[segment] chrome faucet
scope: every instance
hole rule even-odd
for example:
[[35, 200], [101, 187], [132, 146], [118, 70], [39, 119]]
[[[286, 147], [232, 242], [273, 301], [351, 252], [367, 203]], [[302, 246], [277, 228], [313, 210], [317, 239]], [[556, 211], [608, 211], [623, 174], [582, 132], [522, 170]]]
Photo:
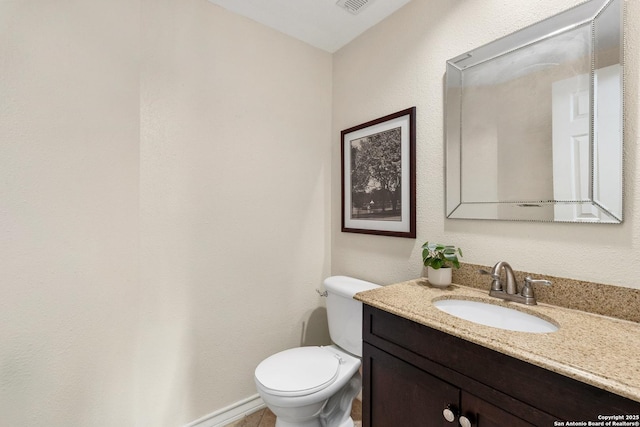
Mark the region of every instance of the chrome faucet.
[[[518, 292], [517, 282], [511, 266], [506, 261], [501, 261], [496, 263], [490, 272], [483, 270], [479, 270], [480, 274], [485, 274], [491, 276], [492, 280], [491, 288], [489, 294], [491, 296], [528, 305], [535, 305], [537, 304], [533, 288], [534, 283], [549, 286], [553, 283], [542, 279], [533, 279], [528, 276], [525, 279], [522, 289]], [[506, 290], [503, 286], [501, 271], [505, 270], [505, 280]]]

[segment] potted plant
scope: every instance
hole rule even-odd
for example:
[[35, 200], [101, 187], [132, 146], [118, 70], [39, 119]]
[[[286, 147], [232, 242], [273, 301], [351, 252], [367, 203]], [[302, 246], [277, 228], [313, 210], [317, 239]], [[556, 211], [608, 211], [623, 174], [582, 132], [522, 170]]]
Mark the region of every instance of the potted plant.
[[422, 247], [422, 252], [423, 264], [427, 267], [429, 284], [442, 287], [450, 285], [452, 281], [452, 268], [460, 268], [460, 263], [457, 256], [463, 257], [461, 249], [451, 245], [445, 245], [437, 243], [432, 243], [426, 242]]

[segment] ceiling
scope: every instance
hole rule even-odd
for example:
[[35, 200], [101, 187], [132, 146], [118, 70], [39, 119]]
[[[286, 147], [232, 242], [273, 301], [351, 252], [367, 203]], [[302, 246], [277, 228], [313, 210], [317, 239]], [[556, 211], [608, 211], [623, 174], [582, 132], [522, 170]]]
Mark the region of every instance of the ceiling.
[[354, 14], [339, 6], [335, 0], [208, 0], [226, 9], [251, 19], [321, 49], [331, 53], [335, 52], [371, 27], [375, 25], [409, 2], [411, 0], [346, 0], [350, 4], [364, 5]]

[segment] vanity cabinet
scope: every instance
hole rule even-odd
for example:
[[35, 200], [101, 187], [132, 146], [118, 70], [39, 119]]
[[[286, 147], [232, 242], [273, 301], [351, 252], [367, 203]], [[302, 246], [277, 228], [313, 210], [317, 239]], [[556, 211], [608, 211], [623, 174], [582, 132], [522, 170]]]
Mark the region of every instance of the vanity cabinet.
[[[552, 426], [561, 421], [598, 421], [598, 415], [640, 414], [640, 403], [630, 400], [428, 327], [365, 304], [363, 312], [363, 427], [430, 426], [447, 427], [461, 425], [468, 419], [473, 427], [511, 427]], [[454, 421], [447, 421], [442, 414], [447, 407], [454, 413]]]
[[[448, 407], [454, 415], [464, 415], [476, 425], [483, 427], [497, 426], [504, 427], [532, 427], [533, 425], [465, 391], [375, 347], [365, 344], [369, 348], [365, 350], [365, 368], [370, 381], [364, 395], [370, 405], [364, 404], [368, 417], [364, 417], [365, 426], [451, 426], [452, 422], [444, 419], [443, 410]], [[476, 419], [471, 414], [483, 413], [482, 419]], [[463, 414], [459, 414], [460, 408], [464, 408]]]

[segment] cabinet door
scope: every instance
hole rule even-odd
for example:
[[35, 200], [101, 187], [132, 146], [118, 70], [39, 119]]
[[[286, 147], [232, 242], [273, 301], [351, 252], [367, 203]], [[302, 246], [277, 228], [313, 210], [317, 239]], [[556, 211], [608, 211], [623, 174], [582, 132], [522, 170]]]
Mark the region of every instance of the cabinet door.
[[490, 403], [464, 391], [461, 391], [461, 404], [462, 410], [461, 414], [469, 419], [473, 427], [535, 427], [535, 425], [528, 422]]
[[443, 416], [443, 409], [450, 405], [454, 410], [458, 408], [460, 397], [459, 389], [409, 364], [374, 347], [364, 343], [363, 367], [365, 380], [363, 394], [363, 427], [397, 427], [401, 426], [422, 427], [450, 427], [455, 424], [447, 422]]

